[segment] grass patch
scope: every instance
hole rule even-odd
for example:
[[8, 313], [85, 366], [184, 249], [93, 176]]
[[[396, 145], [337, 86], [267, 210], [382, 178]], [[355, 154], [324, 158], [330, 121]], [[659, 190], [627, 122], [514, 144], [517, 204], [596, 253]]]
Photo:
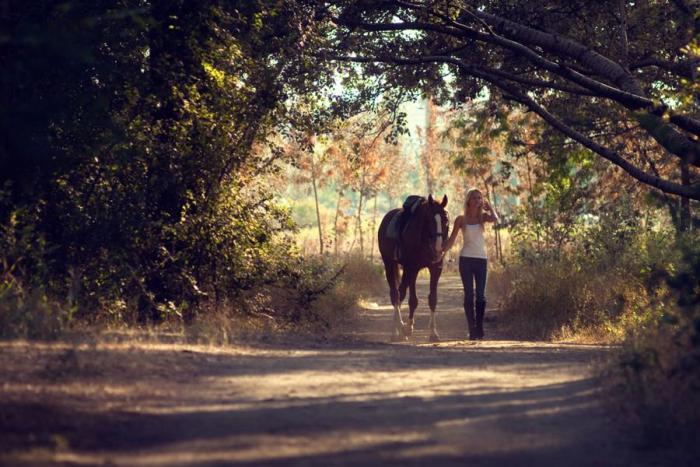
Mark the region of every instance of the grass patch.
[[81, 314], [90, 317], [89, 321], [76, 316], [73, 308], [51, 299], [39, 288], [26, 288], [8, 272], [0, 284], [0, 339], [52, 340], [70, 336], [77, 333], [99, 335], [104, 332], [124, 333], [132, 330], [144, 335], [155, 334], [169, 336], [182, 342], [212, 345], [224, 345], [238, 341], [254, 340], [269, 341], [294, 335], [311, 339], [325, 339], [335, 336], [354, 319], [354, 311], [360, 299], [377, 295], [383, 284], [382, 267], [358, 256], [336, 258], [316, 256], [300, 260], [294, 274], [272, 283], [241, 292], [237, 298], [218, 302], [201, 302], [192, 317], [186, 320], [177, 313], [166, 314], [164, 320], [158, 323], [138, 324], [129, 311], [129, 300], [121, 300], [89, 313]]

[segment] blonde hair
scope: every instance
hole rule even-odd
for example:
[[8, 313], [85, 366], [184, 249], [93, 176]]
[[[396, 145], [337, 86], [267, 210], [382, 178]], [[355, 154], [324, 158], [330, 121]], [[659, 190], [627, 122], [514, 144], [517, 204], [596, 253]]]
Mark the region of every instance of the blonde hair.
[[[464, 209], [465, 225], [468, 212], [468, 205], [471, 198], [475, 193], [480, 193], [483, 198], [483, 193], [479, 189], [475, 187], [470, 187], [465, 194]], [[479, 223], [483, 229], [484, 227], [484, 214], [483, 209], [477, 213]]]

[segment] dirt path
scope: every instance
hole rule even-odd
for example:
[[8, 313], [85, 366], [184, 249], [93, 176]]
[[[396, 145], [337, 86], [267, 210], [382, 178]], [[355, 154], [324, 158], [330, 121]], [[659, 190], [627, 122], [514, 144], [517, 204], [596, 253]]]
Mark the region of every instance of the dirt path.
[[444, 339], [440, 344], [427, 344], [426, 283], [422, 284], [416, 336], [407, 344], [387, 344], [392, 314], [384, 303], [369, 305], [355, 334], [358, 342], [313, 345], [243, 346], [226, 349], [162, 344], [29, 345], [24, 343], [0, 343], [0, 465], [80, 464], [143, 465], [341, 465], [600, 466], [663, 465], [661, 454], [637, 450], [632, 439], [617, 430], [598, 400], [590, 364], [606, 352], [603, 347], [500, 341], [497, 320], [486, 322], [487, 341], [476, 343], [466, 341], [459, 283], [449, 276], [442, 282], [439, 329]]

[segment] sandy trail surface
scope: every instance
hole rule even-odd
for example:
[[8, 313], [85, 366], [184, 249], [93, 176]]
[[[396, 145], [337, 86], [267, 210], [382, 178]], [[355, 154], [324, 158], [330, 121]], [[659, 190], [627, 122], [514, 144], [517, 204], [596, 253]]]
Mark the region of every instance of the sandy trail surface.
[[438, 328], [443, 340], [436, 344], [428, 343], [427, 281], [421, 279], [415, 336], [407, 343], [389, 344], [392, 314], [385, 298], [367, 304], [349, 340], [326, 343], [248, 344], [223, 348], [147, 343], [29, 344], [21, 342], [0, 343], [0, 464], [7, 465], [319, 465], [619, 466], [636, 465], [665, 465], [663, 453], [642, 451], [631, 434], [623, 432], [605, 410], [592, 375], [592, 365], [609, 351], [603, 346], [508, 341], [499, 334], [497, 313], [493, 312], [486, 324], [487, 341], [467, 342], [459, 280], [452, 276], [441, 280]]

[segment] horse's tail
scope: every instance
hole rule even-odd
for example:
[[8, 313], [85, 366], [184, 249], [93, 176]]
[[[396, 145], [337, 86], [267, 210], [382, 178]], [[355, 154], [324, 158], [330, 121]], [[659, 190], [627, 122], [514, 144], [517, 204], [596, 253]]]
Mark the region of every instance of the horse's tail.
[[392, 267], [393, 268], [394, 286], [398, 289], [400, 285], [401, 275], [398, 262], [393, 262]]

